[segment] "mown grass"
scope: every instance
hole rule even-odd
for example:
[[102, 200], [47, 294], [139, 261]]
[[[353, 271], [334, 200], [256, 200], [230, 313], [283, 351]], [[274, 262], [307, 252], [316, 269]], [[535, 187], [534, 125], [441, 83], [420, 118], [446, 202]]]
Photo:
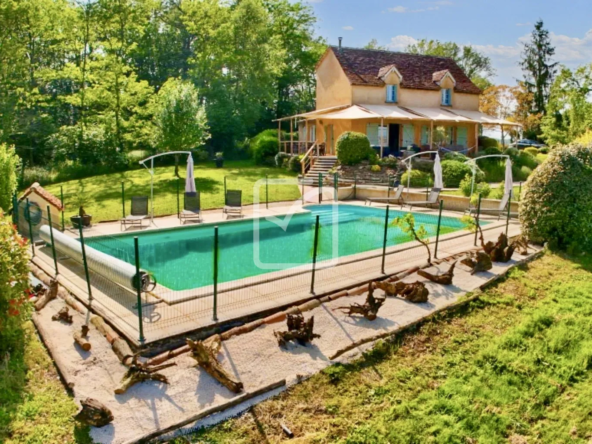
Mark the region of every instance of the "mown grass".
[[[462, 190], [458, 189], [454, 189], [456, 190], [446, 190], [442, 191], [442, 194], [449, 195], [463, 196]], [[512, 197], [513, 195], [513, 200], [519, 200], [521, 188], [520, 186], [514, 186], [513, 188]], [[492, 191], [492, 195], [494, 190], [498, 188], [493, 188]]]
[[589, 256], [572, 259], [557, 254], [547, 254], [540, 259], [510, 273], [510, 277], [455, 313], [444, 315], [389, 343], [381, 342], [361, 359], [351, 364], [333, 366], [276, 398], [263, 402], [240, 417], [191, 436], [192, 443], [274, 443], [286, 441], [280, 423], [287, 425], [297, 436], [289, 442], [300, 443], [372, 444], [377, 443], [513, 443], [556, 442], [587, 443], [592, 439], [592, 263]]
[[91, 443], [88, 428], [77, 426], [71, 416], [78, 410], [74, 400], [68, 395], [46, 350], [40, 341], [31, 322], [26, 322], [22, 345], [0, 363], [0, 442], [8, 444], [15, 443], [66, 443], [70, 442]]
[[[83, 205], [87, 213], [93, 215], [93, 221], [115, 220], [122, 217], [122, 205], [121, 184], [124, 182], [126, 213], [129, 214], [131, 196], [142, 195], [150, 196], [150, 175], [146, 169], [141, 169], [96, 176], [50, 185], [45, 187], [56, 196], [60, 198], [60, 186], [63, 187], [66, 210], [66, 224], [69, 224], [69, 217], [78, 213], [79, 206]], [[195, 165], [194, 172], [197, 191], [201, 191], [201, 205], [203, 209], [222, 208], [224, 204], [224, 177], [227, 176], [227, 189], [242, 189], [242, 200], [245, 205], [253, 203], [255, 183], [268, 175], [269, 179], [295, 178], [296, 174], [280, 168], [255, 166], [251, 161], [226, 161], [223, 169], [218, 169], [211, 163]], [[154, 182], [154, 207], [155, 215], [177, 214], [177, 184], [180, 189], [180, 205], [183, 206], [183, 194], [185, 186], [185, 166], [180, 166], [180, 180], [174, 176], [174, 166], [155, 167]], [[268, 190], [270, 202], [295, 200], [301, 196], [297, 185], [270, 185]], [[259, 202], [265, 202], [265, 187], [261, 186], [259, 190]]]

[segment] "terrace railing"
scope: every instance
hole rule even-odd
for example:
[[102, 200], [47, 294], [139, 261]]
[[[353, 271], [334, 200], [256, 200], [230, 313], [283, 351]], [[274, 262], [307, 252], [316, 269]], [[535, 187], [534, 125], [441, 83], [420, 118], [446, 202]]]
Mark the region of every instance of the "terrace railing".
[[316, 143], [313, 141], [281, 141], [280, 144], [280, 151], [292, 155], [299, 155], [304, 154]]

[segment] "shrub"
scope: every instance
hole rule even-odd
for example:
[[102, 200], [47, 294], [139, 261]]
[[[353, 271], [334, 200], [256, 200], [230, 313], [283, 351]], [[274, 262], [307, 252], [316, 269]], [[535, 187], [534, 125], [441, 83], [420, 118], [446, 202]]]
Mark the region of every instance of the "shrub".
[[[487, 198], [491, 192], [491, 188], [487, 182], [476, 182], [473, 190], [473, 194], [481, 194], [483, 198]], [[472, 177], [471, 175], [467, 175], [460, 183], [459, 187], [462, 193], [465, 197], [469, 197], [471, 195]]]
[[[443, 180], [445, 187], [458, 187], [461, 181], [468, 175], [472, 175], [472, 169], [470, 165], [461, 162], [450, 160], [446, 160], [441, 162], [442, 168]], [[485, 180], [485, 176], [481, 170], [477, 169], [475, 180], [475, 182], [481, 182]]]
[[302, 156], [293, 156], [289, 159], [288, 164], [288, 168], [289, 170], [294, 172], [301, 173], [302, 170], [301, 163]]
[[537, 148], [533, 147], [527, 147], [526, 149], [525, 147], [523, 151], [530, 154], [535, 157], [539, 154], [539, 150]]
[[502, 181], [500, 185], [496, 188], [492, 189], [490, 193], [490, 198], [495, 199], [501, 200], [502, 199], [504, 194], [505, 194], [505, 181]]
[[539, 148], [539, 153], [544, 154], [549, 154], [550, 150], [550, 148], [548, 147], [543, 147]]
[[[412, 170], [411, 175], [410, 186], [415, 187], [427, 187], [433, 185], [433, 179], [429, 173], [417, 170]], [[401, 183], [406, 186], [407, 185], [408, 177], [409, 172], [407, 171], [401, 176]]]
[[292, 156], [286, 153], [280, 152], [278, 152], [275, 156], [275, 165], [280, 168], [287, 166], [287, 164]]
[[8, 210], [12, 204], [12, 199], [17, 186], [17, 171], [20, 169], [21, 161], [15, 151], [14, 147], [6, 144], [0, 144], [0, 209]]
[[461, 153], [455, 152], [446, 152], [443, 157], [442, 160], [453, 160], [463, 162], [464, 162], [469, 159], [468, 158], [467, 156]]
[[15, 230], [10, 220], [0, 210], [0, 356], [3, 357], [14, 349], [17, 341], [22, 335], [22, 324], [28, 313], [29, 305], [26, 291], [29, 287], [28, 280], [28, 261], [29, 257], [27, 243]]
[[251, 139], [249, 146], [255, 163], [260, 164], [271, 164], [275, 163], [275, 157], [278, 152], [278, 147], [277, 130], [266, 130]]
[[479, 136], [478, 141], [478, 143], [479, 147], [484, 149], [491, 148], [499, 148], [499, 142], [495, 139], [485, 136]]
[[491, 146], [493, 147], [488, 147], [483, 150], [484, 155], [500, 155], [502, 154], [502, 150], [497, 147], [495, 147]]
[[372, 165], [371, 167], [371, 171], [374, 172], [380, 172], [382, 169], [380, 165]]
[[355, 165], [365, 160], [370, 160], [375, 154], [366, 135], [355, 132], [345, 132], [338, 138], [336, 146], [338, 161], [343, 165]]
[[394, 169], [398, 168], [399, 162], [399, 161], [395, 156], [389, 155], [390, 156], [379, 159], [379, 165], [382, 165], [392, 169]]
[[560, 248], [577, 248], [583, 251], [590, 251], [592, 244], [592, 199], [592, 148], [574, 144], [575, 145], [558, 147], [551, 151], [550, 158], [532, 173], [527, 183], [521, 202], [520, 218], [524, 232], [530, 239], [549, 242]]

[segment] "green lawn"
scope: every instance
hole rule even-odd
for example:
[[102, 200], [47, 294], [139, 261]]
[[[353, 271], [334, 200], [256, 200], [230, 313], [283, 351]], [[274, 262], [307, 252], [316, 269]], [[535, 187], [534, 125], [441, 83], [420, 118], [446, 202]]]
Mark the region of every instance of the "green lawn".
[[[353, 364], [333, 366], [283, 394], [260, 404], [241, 416], [190, 437], [193, 443], [275, 443], [279, 442], [357, 444], [402, 443], [590, 443], [592, 436], [592, 263], [590, 256], [581, 256], [574, 260], [550, 253], [526, 266], [513, 270], [506, 281], [493, 287], [455, 314], [444, 315], [391, 343], [383, 342]], [[293, 431], [296, 437], [289, 441], [281, 430], [281, 422]]]
[[[442, 191], [442, 194], [449, 195], [453, 195], [462, 196], [463, 194], [460, 189], [455, 189], [457, 190], [448, 190]], [[514, 186], [513, 189], [513, 200], [519, 200], [520, 192], [520, 187], [518, 186]], [[492, 193], [493, 191], [496, 188], [492, 188]], [[524, 186], [521, 188], [524, 189]]]
[[[92, 214], [94, 222], [122, 218], [121, 183], [125, 184], [126, 211], [129, 215], [131, 195], [150, 195], [150, 175], [146, 169], [142, 169], [86, 178], [47, 186], [46, 188], [56, 196], [60, 197], [60, 185], [63, 186], [66, 209], [66, 223], [70, 216], [78, 213], [78, 207], [83, 204], [87, 214]], [[296, 174], [279, 168], [255, 166], [251, 161], [226, 161], [224, 169], [216, 169], [213, 163], [197, 164], [194, 171], [197, 189], [201, 192], [201, 204], [203, 209], [222, 208], [224, 203], [224, 176], [227, 176], [227, 189], [241, 189], [243, 194], [243, 204], [253, 203], [254, 186], [257, 181], [265, 179], [266, 173], [270, 179], [287, 178], [295, 178]], [[185, 173], [184, 166], [180, 167], [181, 180], [175, 179], [173, 166], [155, 168], [154, 183], [154, 203], [155, 215], [177, 214], [177, 182], [179, 183], [181, 208], [183, 204], [184, 179]], [[297, 186], [269, 185], [269, 201], [284, 201], [295, 200], [301, 196]], [[260, 200], [265, 201], [265, 186], [260, 188]]]

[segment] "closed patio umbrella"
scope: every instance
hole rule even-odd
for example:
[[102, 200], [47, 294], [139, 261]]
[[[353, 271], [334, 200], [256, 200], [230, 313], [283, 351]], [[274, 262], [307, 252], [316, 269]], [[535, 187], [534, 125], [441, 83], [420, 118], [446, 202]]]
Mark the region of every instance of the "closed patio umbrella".
[[513, 184], [512, 165], [511, 160], [508, 158], [506, 161], [505, 180], [504, 189], [504, 193], [507, 194], [512, 193], [513, 188]]
[[443, 189], [443, 184], [442, 169], [439, 154], [436, 154], [435, 158], [434, 169], [434, 188]]
[[185, 189], [185, 193], [192, 196], [196, 196], [196, 189], [194, 175], [194, 165], [193, 160], [191, 154], [188, 156], [187, 165], [186, 180]]

